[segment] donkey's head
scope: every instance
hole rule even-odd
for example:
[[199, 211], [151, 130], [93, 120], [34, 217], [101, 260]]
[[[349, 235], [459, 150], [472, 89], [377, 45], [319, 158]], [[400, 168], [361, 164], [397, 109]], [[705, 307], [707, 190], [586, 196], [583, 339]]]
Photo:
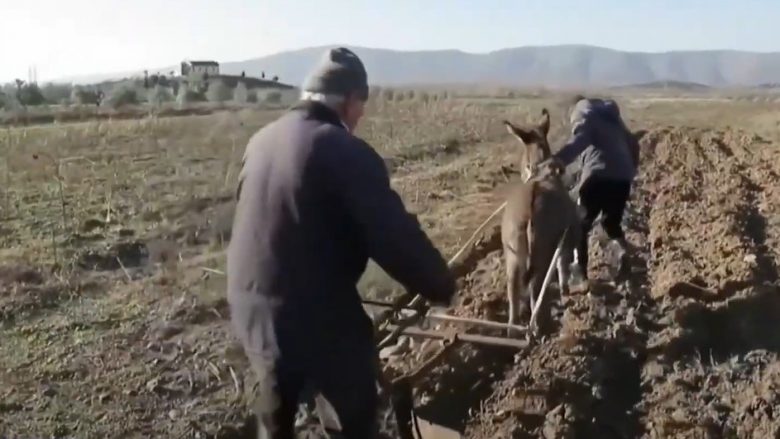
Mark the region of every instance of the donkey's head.
[[520, 154], [520, 160], [521, 172], [524, 180], [530, 179], [536, 172], [536, 166], [541, 162], [551, 157], [551, 152], [547, 138], [550, 127], [550, 116], [548, 111], [545, 107], [541, 113], [541, 117], [535, 124], [519, 127], [506, 120], [503, 122], [509, 133], [513, 135], [520, 141], [523, 146]]

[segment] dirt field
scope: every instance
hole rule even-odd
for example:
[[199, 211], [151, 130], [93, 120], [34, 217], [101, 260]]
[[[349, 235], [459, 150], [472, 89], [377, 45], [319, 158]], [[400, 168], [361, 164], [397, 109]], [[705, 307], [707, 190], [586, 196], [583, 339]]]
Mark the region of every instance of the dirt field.
[[[231, 199], [240, 158], [249, 135], [280, 113], [248, 110], [207, 115], [43, 126], [1, 132], [0, 203], [0, 437], [140, 438], [145, 437], [238, 438], [246, 418], [245, 397], [252, 380], [241, 352], [230, 334], [224, 288], [224, 248], [230, 237]], [[600, 246], [594, 245], [590, 272], [600, 274], [590, 293], [565, 296], [556, 310], [560, 325], [553, 337], [522, 351], [464, 345], [416, 386], [419, 415], [462, 432], [468, 438], [763, 438], [780, 436], [780, 333], [774, 329], [780, 315], [780, 292], [777, 285], [780, 232], [780, 105], [757, 102], [645, 100], [619, 97], [631, 129], [644, 129], [641, 168], [625, 222], [631, 242], [637, 247], [630, 282], [610, 285]], [[375, 103], [359, 132], [385, 156], [395, 186], [446, 256], [450, 256], [503, 200], [503, 189], [512, 174], [518, 145], [504, 130], [500, 120], [527, 121], [547, 105], [555, 121], [551, 142], [560, 145], [562, 113], [551, 97], [542, 99]], [[457, 314], [505, 320], [505, 280], [500, 253], [489, 248], [461, 280]], [[435, 343], [405, 340], [389, 361], [402, 370], [423, 362]], [[388, 298], [395, 286], [371, 266], [361, 284], [369, 295]], [[485, 242], [498, 231], [487, 230]]]

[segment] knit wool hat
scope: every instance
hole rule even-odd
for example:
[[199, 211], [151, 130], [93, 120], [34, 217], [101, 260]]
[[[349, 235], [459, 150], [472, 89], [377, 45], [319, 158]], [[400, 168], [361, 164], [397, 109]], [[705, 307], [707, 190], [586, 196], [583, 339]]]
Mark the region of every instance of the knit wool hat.
[[355, 53], [344, 47], [327, 50], [321, 58], [316, 66], [303, 83], [302, 90], [307, 92], [339, 95], [344, 96], [351, 93], [356, 93], [359, 98], [364, 100], [368, 98], [368, 88], [367, 73], [362, 62]]

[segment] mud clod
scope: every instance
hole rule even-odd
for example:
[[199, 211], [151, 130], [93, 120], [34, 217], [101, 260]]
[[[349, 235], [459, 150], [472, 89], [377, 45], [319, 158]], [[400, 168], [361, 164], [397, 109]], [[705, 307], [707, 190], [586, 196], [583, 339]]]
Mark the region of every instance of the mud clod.
[[143, 266], [148, 258], [148, 250], [145, 243], [136, 241], [132, 242], [118, 243], [111, 246], [108, 250], [103, 252], [92, 250], [88, 251], [81, 255], [78, 261], [78, 265], [82, 268], [95, 271], [109, 271], [118, 270], [122, 268], [133, 268]]

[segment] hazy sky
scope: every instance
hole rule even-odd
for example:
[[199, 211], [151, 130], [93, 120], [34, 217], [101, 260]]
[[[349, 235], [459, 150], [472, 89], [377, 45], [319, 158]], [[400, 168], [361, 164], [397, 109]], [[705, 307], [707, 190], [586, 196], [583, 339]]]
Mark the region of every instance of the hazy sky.
[[153, 68], [175, 65], [183, 58], [207, 58], [225, 62], [248, 59], [288, 49], [335, 43], [398, 49], [432, 49], [455, 48], [476, 53], [520, 45], [589, 44], [619, 49], [649, 51], [728, 48], [761, 51], [780, 51], [780, 0], [387, 0], [381, 1], [333, 0], [0, 0], [0, 54], [0, 82], [27, 76], [28, 66], [37, 65], [38, 81], [65, 76]]

